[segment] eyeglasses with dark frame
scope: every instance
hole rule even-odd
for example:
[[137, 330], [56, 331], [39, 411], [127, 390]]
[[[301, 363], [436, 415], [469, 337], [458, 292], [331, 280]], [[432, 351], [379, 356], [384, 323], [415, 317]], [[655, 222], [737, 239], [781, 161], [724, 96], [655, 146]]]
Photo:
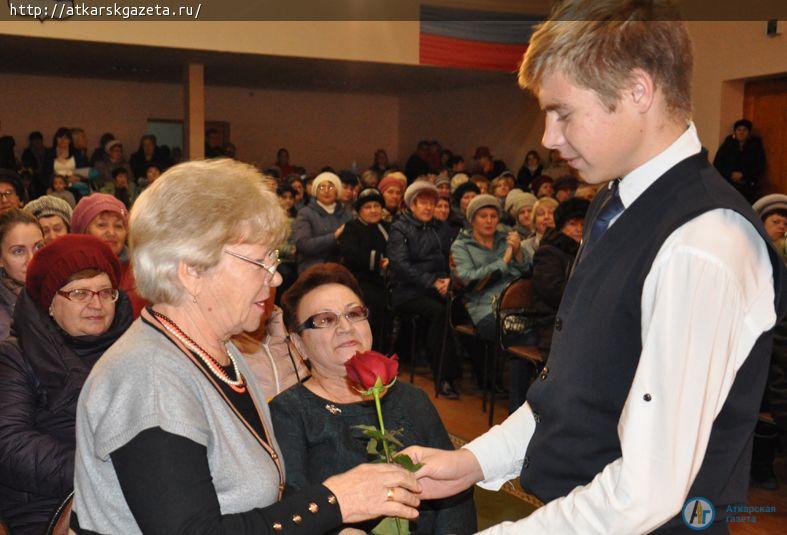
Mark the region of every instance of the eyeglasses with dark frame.
[[14, 196], [18, 196], [15, 190], [11, 189], [12, 190], [0, 191], [0, 198], [1, 200], [5, 200]]
[[302, 323], [296, 326], [295, 331], [299, 333], [307, 329], [320, 329], [335, 328], [339, 323], [339, 318], [344, 317], [351, 323], [357, 323], [366, 320], [369, 315], [369, 311], [367, 307], [360, 305], [353, 305], [350, 309], [343, 313], [339, 313], [332, 311], [326, 311], [320, 312], [309, 317]]
[[71, 301], [79, 303], [86, 303], [92, 300], [93, 296], [97, 295], [102, 302], [116, 302], [119, 297], [119, 290], [112, 288], [106, 288], [96, 291], [88, 289], [78, 288], [66, 291], [59, 290], [55, 293]]
[[265, 284], [269, 283], [275, 275], [278, 267], [281, 262], [279, 255], [279, 251], [275, 249], [270, 252], [268, 256], [271, 261], [267, 264], [261, 261], [255, 260], [235, 252], [225, 249], [224, 252], [229, 255], [254, 265], [262, 269], [267, 272]]

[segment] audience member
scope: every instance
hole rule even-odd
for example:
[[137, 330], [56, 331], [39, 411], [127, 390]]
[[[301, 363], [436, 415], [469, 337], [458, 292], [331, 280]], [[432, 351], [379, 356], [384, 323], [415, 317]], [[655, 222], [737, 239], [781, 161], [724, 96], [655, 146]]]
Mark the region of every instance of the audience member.
[[[130, 262], [129, 253], [126, 243], [128, 231], [128, 210], [121, 201], [110, 195], [103, 193], [95, 193], [81, 199], [74, 210], [72, 216], [72, 232], [76, 234], [88, 234], [103, 240], [118, 258], [121, 268], [119, 288], [128, 294], [133, 308], [134, 316], [138, 317], [141, 311], [148, 303], [138, 295], [134, 274]], [[178, 225], [173, 222], [172, 226]]]
[[0, 381], [4, 386], [0, 392], [0, 510], [15, 534], [44, 534], [51, 515], [73, 487], [75, 459], [75, 417], [77, 401], [88, 374], [105, 351], [119, 338], [132, 322], [131, 308], [127, 298], [118, 288], [120, 266], [116, 258], [105, 244], [93, 237], [71, 235], [59, 239], [36, 254], [27, 271], [26, 282], [14, 312], [15, 337], [0, 344]]
[[137, 194], [139, 194], [158, 179], [161, 175], [162, 171], [160, 164], [156, 163], [149, 163], [146, 168], [144, 176], [139, 178], [137, 184]]
[[83, 178], [88, 178], [77, 174], [77, 170], [88, 167], [88, 162], [74, 149], [71, 132], [68, 128], [62, 127], [54, 133], [52, 147], [47, 149], [44, 168], [41, 179], [45, 181], [39, 183], [34, 189], [38, 195], [42, 195], [46, 191], [49, 178], [56, 174], [68, 177], [70, 182], [79, 182]]
[[309, 197], [304, 186], [304, 182], [300, 175], [291, 174], [286, 177], [286, 182], [291, 186], [294, 191], [295, 209], [299, 210], [309, 202]]
[[554, 193], [554, 182], [552, 178], [545, 174], [543, 174], [531, 182], [531, 191], [537, 198], [552, 197]]
[[595, 185], [589, 184], [581, 183], [578, 187], [573, 197], [582, 198], [591, 202], [595, 197], [597, 193], [598, 189]]
[[440, 192], [436, 205], [435, 204], [434, 216], [437, 220], [448, 222], [451, 214], [450, 196]]
[[[463, 230], [451, 246], [455, 274], [465, 288], [463, 295], [465, 306], [479, 336], [487, 342], [496, 343], [497, 328], [494, 304], [502, 291], [511, 281], [526, 274], [531, 267], [531, 258], [524, 253], [517, 231], [506, 231], [498, 228], [501, 211], [498, 199], [493, 195], [483, 194], [474, 198], [467, 207], [467, 215], [471, 227]], [[514, 410], [523, 403], [528, 379], [522, 377], [522, 372], [527, 370], [527, 363], [522, 362], [523, 367], [512, 362], [510, 397]], [[472, 354], [475, 374], [480, 388], [484, 388], [482, 379], [484, 375], [483, 348], [477, 348]]]
[[108, 156], [105, 150], [106, 144], [115, 139], [114, 133], [106, 132], [100, 137], [99, 146], [95, 148], [90, 158], [89, 165], [94, 168], [96, 163], [104, 159]]
[[360, 179], [353, 171], [345, 170], [338, 173], [342, 186], [342, 192], [339, 201], [344, 205], [347, 210], [352, 211], [354, 203], [361, 188]]
[[329, 261], [338, 261], [339, 257], [338, 239], [344, 231], [346, 223], [352, 219], [351, 211], [346, 209], [338, 200], [342, 190], [341, 182], [338, 176], [330, 172], [323, 172], [313, 180], [311, 194], [316, 200], [299, 210], [295, 221], [294, 232], [298, 263], [298, 273], [302, 272], [313, 264]]
[[68, 177], [56, 173], [51, 180], [50, 187], [46, 190], [46, 195], [52, 196], [58, 198], [67, 202], [72, 209], [76, 206], [76, 201], [74, 193], [68, 189]]
[[481, 174], [475, 174], [471, 177], [471, 181], [478, 187], [480, 194], [491, 193], [492, 187], [491, 182], [485, 175]]
[[543, 168], [539, 154], [534, 150], [530, 150], [526, 155], [524, 161], [517, 174], [517, 184], [522, 190], [526, 191], [530, 189], [530, 185], [533, 180], [541, 175]]
[[[584, 219], [590, 203], [583, 199], [572, 198], [562, 203], [554, 211], [555, 227], [545, 234], [533, 258], [533, 294], [532, 310], [540, 315], [555, 318], [568, 278], [582, 239]], [[550, 324], [539, 328], [539, 347], [545, 359], [549, 356], [554, 320]]]
[[377, 188], [381, 178], [381, 175], [378, 175], [375, 171], [371, 169], [366, 169], [361, 175], [361, 189], [370, 188]]
[[[231, 341], [243, 355], [253, 375], [254, 379], [261, 388], [268, 401], [289, 388], [309, 378], [310, 372], [306, 362], [297, 350], [291, 344], [288, 333], [285, 327], [281, 308], [273, 304], [274, 299], [271, 295], [265, 302], [265, 312], [258, 330], [251, 332], [244, 331], [232, 337]], [[271, 288], [271, 293], [278, 293], [279, 288]]]
[[412, 154], [406, 163], [404, 174], [406, 175], [408, 183], [415, 181], [417, 177], [428, 174], [430, 171], [430, 166], [428, 161], [430, 145], [429, 141], [423, 140], [418, 143], [416, 152]]
[[[287, 469], [288, 484], [294, 491], [306, 488], [367, 461], [369, 454], [365, 443], [367, 439], [359, 425], [378, 425], [376, 407], [350, 385], [344, 363], [357, 352], [368, 351], [374, 344], [373, 330], [368, 321], [362, 289], [346, 268], [336, 264], [319, 264], [304, 272], [282, 299], [285, 317], [293, 342], [312, 364], [312, 377], [277, 396], [271, 403], [271, 416]], [[436, 447], [452, 448], [451, 440], [427, 394], [407, 382], [397, 381], [386, 393], [381, 402], [387, 429], [402, 429], [397, 438], [403, 446], [430, 443]], [[409, 526], [412, 533], [443, 533], [470, 534], [476, 531], [475, 510], [471, 491], [447, 500], [425, 501], [420, 504], [417, 524]], [[348, 526], [369, 533], [380, 520]], [[338, 411], [326, 411], [327, 406], [337, 407]]]
[[286, 177], [294, 172], [294, 167], [291, 165], [289, 151], [285, 148], [280, 148], [277, 152], [276, 158], [275, 167], [279, 169], [280, 175], [282, 177]]
[[434, 184], [437, 188], [440, 195], [450, 197], [451, 189], [451, 181], [447, 174], [442, 173], [436, 177]]
[[446, 170], [450, 170], [451, 166], [451, 162], [454, 156], [452, 151], [447, 149], [442, 149], [440, 152], [440, 171]]
[[[413, 475], [391, 465], [365, 465], [284, 496], [285, 480], [281, 451], [273, 433], [264, 395], [241, 353], [228, 339], [234, 334], [258, 329], [271, 288], [279, 285], [274, 246], [283, 240], [286, 226], [284, 214], [272, 190], [253, 167], [227, 159], [188, 162], [171, 169], [138, 200], [131, 219], [132, 248], [142, 294], [155, 303], [104, 356], [87, 380], [77, 409], [78, 431], [73, 526], [100, 533], [173, 533], [193, 531], [197, 525], [229, 533], [272, 533], [299, 514], [303, 533], [324, 533], [342, 525], [384, 515], [412, 517], [417, 513], [401, 502], [413, 503], [410, 492], [418, 489]], [[395, 488], [393, 500], [385, 501], [386, 491]], [[172, 204], [181, 208], [173, 215]]]
[[107, 154], [106, 158], [96, 163], [95, 168], [99, 175], [93, 182], [93, 188], [101, 192], [105, 185], [113, 183], [113, 174], [116, 169], [121, 168], [125, 170], [127, 178], [131, 179], [134, 176], [131, 167], [125, 158], [122, 143], [116, 139], [107, 143], [105, 149]]
[[766, 232], [770, 238], [774, 246], [783, 259], [787, 260], [787, 245], [786, 241], [787, 233], [787, 195], [775, 193], [763, 197], [753, 204], [753, 209], [762, 220]]
[[224, 156], [222, 145], [221, 133], [216, 128], [208, 128], [205, 133], [205, 146], [204, 155], [206, 159], [220, 158]]
[[19, 175], [15, 171], [6, 169], [0, 169], [0, 214], [13, 209], [20, 208], [22, 204], [21, 198], [23, 194], [23, 189]]
[[360, 285], [366, 304], [369, 309], [369, 321], [376, 336], [378, 350], [382, 348], [383, 338], [383, 327], [386, 303], [384, 275], [389, 263], [386, 251], [390, 227], [389, 223], [382, 220], [382, 214], [384, 199], [378, 190], [369, 188], [362, 191], [355, 203], [355, 209], [359, 217], [348, 222], [342, 235], [339, 240], [339, 246], [342, 264], [350, 270]]
[[450, 186], [452, 195], [456, 189], [462, 184], [470, 181], [470, 177], [466, 174], [462, 172], [456, 172], [451, 178]]
[[78, 159], [84, 162], [89, 162], [88, 145], [87, 137], [83, 128], [71, 128], [71, 132], [74, 150]]
[[532, 193], [526, 192], [519, 189], [513, 189], [506, 198], [504, 209], [514, 221], [513, 230], [517, 231], [521, 240], [525, 240], [531, 237], [533, 233], [532, 210], [538, 199]]
[[25, 205], [24, 211], [35, 217], [42, 230], [44, 240], [47, 245], [51, 243], [57, 238], [65, 235], [70, 232], [71, 220], [73, 210], [67, 202], [60, 198], [49, 195], [45, 195], [36, 199]]
[[41, 229], [35, 217], [26, 212], [14, 208], [3, 213], [0, 217], [0, 341], [5, 340], [10, 335], [14, 308], [18, 297], [24, 285], [29, 263], [35, 253], [44, 246], [44, 237]]
[[554, 198], [560, 203], [574, 196], [577, 189], [578, 189], [579, 183], [578, 179], [570, 175], [566, 175], [558, 178], [553, 184]]
[[465, 170], [465, 161], [463, 157], [459, 155], [453, 155], [449, 162], [448, 170], [453, 173], [463, 173]]
[[116, 167], [112, 172], [112, 180], [106, 183], [101, 187], [100, 191], [113, 196], [122, 202], [127, 209], [130, 209], [136, 199], [137, 195], [136, 187], [134, 183], [130, 178], [130, 174], [127, 168], [123, 167]]
[[21, 158], [22, 162], [22, 166], [30, 170], [34, 184], [46, 184], [50, 177], [43, 177], [46, 155], [46, 149], [44, 145], [43, 136], [40, 131], [34, 131], [29, 134], [28, 141], [28, 146], [23, 152]]
[[716, 153], [713, 164], [724, 178], [728, 181], [752, 204], [756, 198], [758, 183], [766, 169], [766, 156], [761, 138], [751, 134], [752, 122], [746, 119], [740, 119], [733, 125], [733, 133], [724, 140]]
[[230, 142], [229, 142], [224, 145], [223, 150], [224, 155], [228, 158], [235, 159], [237, 153], [237, 149], [236, 145]]
[[[382, 149], [378, 149], [374, 154], [373, 162], [369, 169], [376, 177], [378, 183], [385, 174], [390, 168], [387, 152]], [[376, 183], [374, 184], [366, 183], [367, 186], [375, 187]]]
[[435, 140], [429, 141], [429, 149], [427, 159], [428, 165], [429, 163], [430, 174], [434, 174], [438, 173], [441, 168], [441, 157], [442, 147], [440, 143]]
[[479, 188], [472, 182], [466, 182], [459, 185], [453, 192], [453, 205], [456, 213], [461, 218], [463, 227], [467, 227], [466, 212], [467, 207], [472, 199], [476, 196], [481, 194]]
[[138, 183], [143, 179], [147, 177], [148, 170], [150, 166], [156, 166], [160, 172], [164, 170], [168, 167], [169, 163], [168, 159], [164, 156], [162, 149], [157, 144], [157, 137], [151, 134], [146, 134], [141, 137], [138, 150], [131, 155], [129, 163], [133, 175], [128, 176]]
[[295, 206], [296, 193], [291, 184], [287, 182], [283, 182], [276, 187], [276, 194], [282, 207], [285, 211], [288, 222], [288, 231], [284, 239], [278, 246], [280, 265], [279, 263], [278, 271], [282, 278], [282, 282], [275, 296], [275, 303], [278, 304], [282, 292], [291, 286], [297, 278], [297, 258], [295, 240], [295, 224], [297, 213]]
[[13, 137], [5, 135], [7, 136], [0, 136], [0, 169], [4, 169], [11, 170], [15, 172], [19, 171], [20, 167], [19, 162], [15, 155], [15, 141]]
[[[392, 225], [388, 243], [388, 251], [391, 288], [391, 302], [396, 311], [421, 318], [420, 322], [426, 329], [425, 345], [432, 360], [432, 370], [437, 391], [450, 399], [456, 399], [460, 396], [453, 382], [461, 376], [461, 367], [457, 361], [452, 339], [448, 338], [443, 349], [443, 332], [446, 316], [445, 298], [449, 290], [450, 282], [448, 263], [451, 234], [449, 226], [444, 222], [434, 219], [434, 209], [438, 196], [437, 188], [425, 181], [416, 181], [408, 187], [405, 193], [405, 203], [408, 209], [397, 218]], [[442, 368], [442, 377], [438, 377], [442, 350], [445, 354]]]
[[542, 239], [548, 230], [555, 227], [555, 223], [553, 214], [559, 203], [553, 197], [545, 197], [538, 200], [533, 207], [531, 217], [531, 225], [532, 235], [523, 242], [523, 246], [530, 259], [534, 257], [536, 251], [540, 244]]
[[502, 160], [495, 160], [488, 146], [478, 146], [474, 154], [474, 174], [482, 174], [491, 180], [503, 173], [508, 168]]
[[552, 177], [558, 177], [575, 174], [573, 170], [565, 161], [562, 157], [558, 149], [550, 149], [548, 155], [548, 161], [541, 172]]
[[400, 211], [406, 185], [406, 177], [403, 182], [400, 178], [405, 176], [398, 172], [394, 172], [387, 175], [379, 182], [379, 189], [384, 199], [384, 205], [383, 218], [386, 222], [391, 223]]

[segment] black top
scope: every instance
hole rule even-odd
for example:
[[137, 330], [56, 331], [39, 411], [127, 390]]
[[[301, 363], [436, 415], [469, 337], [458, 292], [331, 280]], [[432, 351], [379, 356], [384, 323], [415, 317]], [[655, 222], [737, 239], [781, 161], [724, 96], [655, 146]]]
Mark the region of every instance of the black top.
[[[347, 404], [333, 403], [313, 393], [302, 384], [297, 384], [275, 397], [269, 405], [276, 435], [285, 461], [288, 487], [298, 490], [369, 461], [366, 447], [368, 439], [355, 425], [379, 425], [373, 400]], [[417, 445], [445, 449], [454, 449], [436, 410], [425, 393], [407, 383], [397, 382], [380, 401], [387, 430], [404, 429], [400, 439], [405, 446]], [[463, 534], [476, 532], [476, 519], [471, 490], [451, 499], [421, 502], [419, 520], [411, 522], [411, 533]], [[370, 530], [378, 521], [371, 521], [356, 528]]]
[[[641, 330], [641, 297], [645, 280], [663, 243], [677, 228], [701, 214], [719, 208], [733, 209], [748, 220], [766, 243], [770, 242], [761, 223], [745, 200], [708, 164], [704, 153], [683, 160], [659, 178], [628, 207], [579, 262], [568, 281], [557, 315], [549, 362], [526, 395], [538, 422], [527, 450], [521, 480], [523, 488], [546, 502], [569, 493], [573, 488], [590, 483], [605, 466], [622, 455], [618, 431], [620, 417], [634, 379], [642, 349]], [[767, 376], [772, 337], [768, 332], [759, 339], [736, 376], [724, 406], [714, 422], [703, 463], [687, 496], [704, 496], [717, 506], [746, 502], [751, 441]], [[770, 247], [774, 278], [777, 316], [782, 317], [785, 310], [784, 268], [778, 254]], [[595, 217], [611, 190], [603, 190], [592, 203], [585, 227], [585, 242]], [[657, 392], [651, 400], [638, 397], [641, 403], [659, 404]], [[678, 516], [665, 527], [683, 526]], [[723, 522], [724, 510], [716, 518]], [[677, 357], [664, 354], [664, 360]]]

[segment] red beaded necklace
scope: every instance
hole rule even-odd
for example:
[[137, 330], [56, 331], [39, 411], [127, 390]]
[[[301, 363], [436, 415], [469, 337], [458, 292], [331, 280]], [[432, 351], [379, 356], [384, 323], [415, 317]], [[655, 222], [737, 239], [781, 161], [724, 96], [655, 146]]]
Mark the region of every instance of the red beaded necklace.
[[244, 378], [238, 369], [237, 364], [233, 356], [228, 349], [226, 349], [227, 355], [231, 361], [236, 379], [232, 380], [228, 374], [214, 358], [203, 349], [181, 329], [175, 322], [163, 314], [151, 309], [152, 314], [157, 318], [164, 328], [190, 350], [197, 355], [214, 376], [229, 386], [236, 392], [241, 393], [245, 392], [246, 388]]

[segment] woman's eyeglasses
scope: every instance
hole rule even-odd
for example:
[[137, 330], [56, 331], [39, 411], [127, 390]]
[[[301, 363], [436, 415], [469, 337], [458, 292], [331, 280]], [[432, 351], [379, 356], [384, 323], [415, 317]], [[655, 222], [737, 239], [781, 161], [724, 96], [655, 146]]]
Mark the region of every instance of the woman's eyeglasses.
[[252, 264], [262, 269], [267, 272], [266, 277], [266, 284], [269, 283], [276, 273], [278, 265], [281, 263], [278, 250], [272, 250], [268, 256], [268, 263], [252, 259], [235, 252], [226, 249], [223, 251], [227, 254]]
[[58, 290], [56, 293], [61, 296], [71, 301], [79, 303], [86, 303], [92, 300], [93, 296], [97, 295], [102, 302], [108, 303], [117, 301], [119, 294], [119, 290], [112, 288], [106, 288], [96, 291], [88, 289], [75, 289], [67, 291]]
[[369, 315], [369, 311], [367, 307], [358, 305], [352, 307], [344, 313], [339, 313], [332, 311], [328, 311], [320, 312], [309, 317], [302, 323], [295, 328], [297, 334], [307, 329], [321, 329], [334, 328], [338, 325], [340, 317], [345, 317], [351, 323], [357, 323], [366, 320]]

